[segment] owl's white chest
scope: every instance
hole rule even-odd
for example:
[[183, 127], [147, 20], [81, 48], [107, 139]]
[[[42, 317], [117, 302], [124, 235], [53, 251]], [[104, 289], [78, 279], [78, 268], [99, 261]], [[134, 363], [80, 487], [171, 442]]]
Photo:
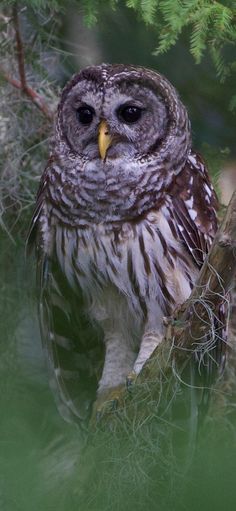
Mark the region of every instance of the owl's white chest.
[[66, 274], [69, 281], [73, 286], [78, 284], [84, 295], [89, 313], [92, 317], [103, 324], [107, 322], [123, 324], [122, 331], [134, 330], [138, 337], [143, 331], [144, 325], [153, 330], [162, 329], [163, 315], [169, 315], [174, 308], [188, 297], [191, 291], [191, 283], [195, 278], [198, 272], [187, 254], [182, 259], [178, 255], [184, 252], [180, 242], [174, 238], [169, 227], [165, 207], [158, 212], [149, 213], [144, 220], [137, 224], [125, 223], [119, 231], [108, 229], [103, 224], [76, 232], [76, 234], [67, 228], [57, 229], [57, 255], [62, 268]]

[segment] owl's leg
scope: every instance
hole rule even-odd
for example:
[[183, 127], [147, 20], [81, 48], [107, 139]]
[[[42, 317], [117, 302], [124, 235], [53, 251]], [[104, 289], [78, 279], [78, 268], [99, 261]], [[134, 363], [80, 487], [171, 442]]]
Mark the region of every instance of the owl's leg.
[[164, 331], [163, 316], [165, 315], [163, 310], [156, 301], [153, 300], [149, 305], [148, 310], [148, 316], [146, 321], [144, 325], [142, 338], [141, 340], [139, 352], [134, 364], [132, 372], [128, 377], [127, 382], [128, 385], [132, 383], [140, 372], [143, 366], [157, 346], [159, 345], [163, 338]]
[[124, 383], [127, 375], [133, 365], [136, 355], [129, 345], [125, 341], [121, 336], [121, 334], [112, 332], [113, 333], [106, 333], [104, 339], [106, 347], [105, 359], [102, 376], [99, 385], [99, 392], [106, 388], [110, 388]]
[[152, 353], [158, 345], [159, 345], [163, 338], [163, 332], [158, 331], [154, 330], [147, 330], [143, 335], [138, 356], [135, 362], [133, 369], [135, 375], [138, 375], [146, 361], [148, 360]]
[[93, 408], [93, 418], [98, 420], [106, 413], [116, 409], [123, 401], [126, 390], [126, 378], [133, 366], [136, 355], [129, 345], [122, 337], [120, 333], [116, 332], [107, 332], [104, 339], [106, 347], [105, 359], [102, 376], [98, 386], [97, 398]]
[[157, 303], [153, 302], [155, 306], [150, 308], [148, 317], [146, 322], [144, 326], [144, 330], [141, 341], [140, 346], [139, 352], [134, 364], [132, 371], [127, 378], [127, 386], [130, 387], [135, 380], [141, 371], [145, 363], [149, 358], [155, 349], [160, 343], [162, 341], [164, 332], [163, 317], [163, 310], [159, 307]]
[[137, 376], [139, 375], [145, 363], [149, 358], [157, 346], [159, 345], [163, 338], [163, 334], [159, 332], [155, 331], [146, 331], [142, 337], [139, 353], [132, 370], [127, 376], [126, 381], [126, 386], [129, 390], [136, 381]]

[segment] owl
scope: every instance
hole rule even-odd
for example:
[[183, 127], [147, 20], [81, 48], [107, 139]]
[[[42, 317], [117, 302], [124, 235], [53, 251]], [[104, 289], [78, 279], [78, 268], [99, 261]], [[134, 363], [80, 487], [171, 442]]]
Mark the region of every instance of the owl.
[[[49, 160], [40, 182], [29, 238], [36, 245], [41, 335], [46, 352], [59, 409], [66, 419], [84, 420], [91, 412], [92, 404], [99, 411], [118, 394], [130, 375], [138, 375], [146, 361], [164, 337], [163, 317], [170, 316], [175, 308], [189, 297], [217, 228], [216, 208], [217, 200], [205, 166], [200, 156], [192, 150], [190, 125], [186, 109], [180, 100], [175, 89], [164, 76], [155, 71], [136, 66], [103, 64], [84, 69], [73, 77], [63, 90], [57, 112]], [[221, 343], [219, 334], [217, 344]]]

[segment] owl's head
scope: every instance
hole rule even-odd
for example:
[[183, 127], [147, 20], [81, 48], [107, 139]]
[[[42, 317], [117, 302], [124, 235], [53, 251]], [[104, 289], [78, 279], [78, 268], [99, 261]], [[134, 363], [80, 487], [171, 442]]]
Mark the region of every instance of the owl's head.
[[163, 197], [173, 178], [184, 167], [190, 148], [190, 133], [188, 116], [173, 86], [160, 74], [144, 68], [122, 65], [103, 65], [84, 69], [73, 77], [63, 90], [61, 100], [59, 104], [52, 155], [57, 161], [57, 171], [61, 174], [59, 187], [63, 192], [65, 207], [71, 209], [73, 204], [73, 214], [99, 221], [133, 218], [154, 206]]
[[174, 162], [176, 169], [186, 156], [190, 143], [189, 124], [187, 114], [173, 86], [162, 76], [156, 72], [144, 68], [122, 65], [104, 65], [86, 68], [72, 78], [63, 91], [58, 110], [57, 127], [57, 135], [66, 145], [74, 157], [78, 156], [84, 160], [101, 160], [104, 164], [119, 159], [139, 160], [144, 158], [162, 160], [162, 154], [166, 164], [170, 160]]

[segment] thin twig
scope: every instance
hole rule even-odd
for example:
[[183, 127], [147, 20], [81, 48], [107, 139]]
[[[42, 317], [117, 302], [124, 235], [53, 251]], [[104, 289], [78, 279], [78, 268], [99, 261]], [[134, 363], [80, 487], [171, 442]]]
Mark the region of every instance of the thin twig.
[[48, 119], [52, 121], [53, 119], [53, 113], [49, 108], [44, 100], [41, 95], [40, 95], [33, 89], [27, 85], [25, 89], [22, 88], [22, 85], [20, 81], [14, 78], [7, 74], [5, 70], [0, 65], [0, 73], [3, 78], [9, 83], [16, 88], [20, 90], [25, 93], [38, 108]]
[[0, 66], [0, 72], [2, 77], [9, 83], [16, 88], [22, 91], [37, 107], [51, 122], [53, 119], [53, 113], [40, 94], [39, 94], [31, 87], [27, 83], [26, 75], [25, 70], [25, 65], [24, 48], [21, 35], [20, 29], [18, 12], [16, 3], [13, 8], [13, 21], [15, 30], [16, 40], [16, 54], [18, 65], [19, 74], [20, 80], [15, 79], [11, 76]]
[[21, 87], [24, 92], [26, 92], [27, 88], [26, 77], [25, 73], [24, 54], [24, 48], [21, 36], [19, 22], [18, 11], [16, 3], [13, 7], [13, 22], [15, 31], [16, 41], [16, 52], [18, 64], [19, 75], [20, 77]]
[[21, 82], [8, 75], [2, 67], [1, 65], [0, 67], [0, 71], [1, 77], [2, 77], [8, 82], [16, 88], [21, 89], [22, 89]]

